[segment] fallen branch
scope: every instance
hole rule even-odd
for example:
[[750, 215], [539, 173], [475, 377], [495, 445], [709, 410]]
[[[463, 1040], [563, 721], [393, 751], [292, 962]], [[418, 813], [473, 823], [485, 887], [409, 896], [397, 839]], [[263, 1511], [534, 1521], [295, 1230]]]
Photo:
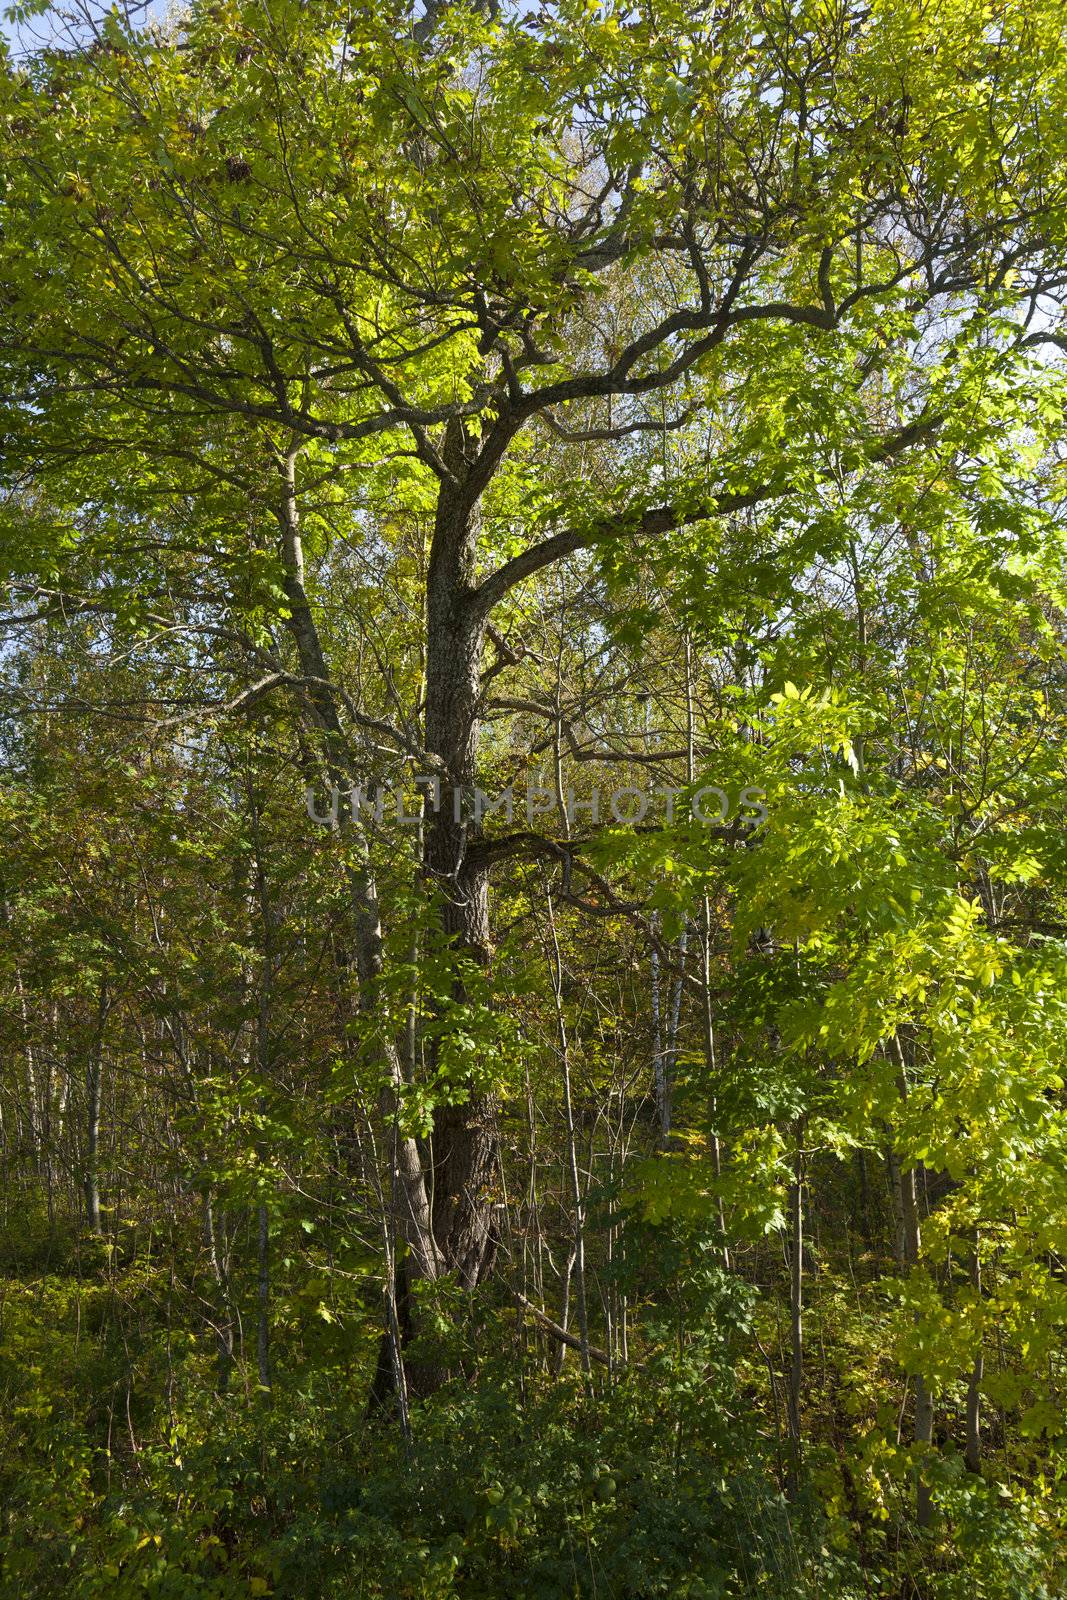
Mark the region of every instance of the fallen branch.
[[[561, 1343], [568, 1347], [581, 1351], [581, 1340], [552, 1319], [518, 1290], [513, 1290], [514, 1297], [522, 1307], [530, 1311], [536, 1322]], [[607, 1353], [597, 1347], [588, 1345], [589, 1358], [609, 1367], [612, 1363]]]

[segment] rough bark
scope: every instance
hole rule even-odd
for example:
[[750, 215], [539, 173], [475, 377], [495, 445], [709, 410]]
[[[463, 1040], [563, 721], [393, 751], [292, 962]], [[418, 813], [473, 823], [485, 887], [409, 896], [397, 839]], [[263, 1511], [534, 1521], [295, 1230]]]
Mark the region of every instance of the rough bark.
[[[438, 805], [427, 799], [424, 858], [428, 878], [439, 897], [442, 939], [454, 962], [451, 1001], [460, 1005], [465, 999], [462, 965], [468, 960], [485, 969], [491, 961], [488, 866], [473, 847], [480, 831], [472, 807], [479, 725], [480, 678], [485, 620], [474, 603], [477, 512], [472, 491], [441, 487], [427, 573], [425, 746], [439, 764], [444, 779]], [[434, 1190], [433, 1230], [445, 1271], [454, 1272], [465, 1287], [472, 1288], [489, 1272], [494, 1254], [491, 1191], [497, 1168], [497, 1107], [494, 1095], [471, 1088], [464, 1099], [438, 1109], [433, 1128]], [[461, 427], [449, 430], [447, 458], [461, 472], [464, 443]]]

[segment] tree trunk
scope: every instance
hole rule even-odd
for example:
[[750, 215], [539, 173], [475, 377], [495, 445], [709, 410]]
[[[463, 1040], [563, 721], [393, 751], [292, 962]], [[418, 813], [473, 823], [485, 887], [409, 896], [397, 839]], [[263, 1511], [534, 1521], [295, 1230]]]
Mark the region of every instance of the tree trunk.
[[269, 1349], [270, 1280], [269, 1269], [269, 1216], [266, 1204], [260, 1202], [257, 1206], [257, 1263], [258, 1271], [257, 1294], [257, 1363], [258, 1379], [261, 1389], [267, 1390], [271, 1389], [271, 1377]]
[[86, 1150], [84, 1176], [86, 1219], [88, 1230], [97, 1236], [101, 1231], [101, 1215], [99, 1181], [99, 1137], [102, 1079], [103, 1039], [108, 1006], [106, 986], [101, 982], [99, 993], [96, 1029], [89, 1053], [86, 1070]]
[[[389, 1215], [383, 1218], [387, 1249], [386, 1321], [378, 1363], [369, 1398], [371, 1407], [384, 1404], [391, 1392], [397, 1395], [405, 1436], [407, 1431], [407, 1402], [400, 1344], [410, 1335], [409, 1286], [411, 1278], [435, 1279], [443, 1264], [434, 1235], [425, 1173], [415, 1137], [400, 1132], [398, 1115], [404, 1084], [403, 1065], [395, 1041], [373, 1026], [383, 965], [383, 940], [376, 881], [367, 842], [361, 828], [340, 808], [332, 819], [335, 829], [353, 828], [357, 850], [347, 881], [355, 928], [354, 949], [360, 1015], [372, 1024], [369, 1030], [379, 1052], [384, 1081], [380, 1109], [390, 1152]], [[355, 785], [359, 776], [340, 721], [326, 659], [306, 590], [296, 477], [298, 449], [294, 447], [279, 463], [281, 494], [278, 509], [289, 631], [295, 645], [302, 672], [311, 683], [309, 697], [325, 750], [328, 773], [331, 783]], [[409, 1253], [402, 1259], [394, 1247], [397, 1237], [403, 1240]]]
[[[912, 1270], [919, 1265], [921, 1254], [921, 1232], [918, 1201], [918, 1187], [923, 1175], [922, 1162], [916, 1162], [904, 1172], [897, 1161], [897, 1170], [900, 1174], [900, 1194], [904, 1265]], [[924, 1375], [920, 1373], [915, 1376], [915, 1417], [913, 1435], [915, 1444], [925, 1451], [929, 1451], [933, 1438], [934, 1409], [931, 1391]], [[921, 1528], [929, 1527], [932, 1521], [933, 1508], [930, 1487], [919, 1467], [916, 1495], [916, 1521]], [[907, 1068], [903, 1048], [899, 1038], [894, 1038], [893, 1047], [899, 1071], [898, 1091], [903, 1102], [908, 1097]]]
[[[711, 994], [711, 910], [709, 898], [705, 895], [703, 899], [701, 935], [701, 977], [703, 1038], [706, 1063], [712, 1087], [710, 1106], [711, 1135], [710, 1144], [713, 1173], [717, 1187], [721, 1179], [722, 1167], [722, 1151], [717, 1129], [718, 1121], [717, 1092], [718, 1077], [717, 1056]], [[731, 1265], [722, 1192], [717, 1190], [717, 1211], [723, 1266], [729, 1272]]]
[[[660, 1133], [660, 1141], [665, 1147], [669, 1133], [669, 1115], [666, 1111], [666, 1083], [664, 1067], [664, 1053], [661, 1000], [660, 995], [660, 960], [658, 946], [653, 944], [650, 957], [651, 977], [651, 1008], [653, 1055], [653, 1081], [654, 1097]], [[652, 926], [655, 933], [659, 932], [659, 914], [653, 911]]]
[[[304, 675], [313, 682], [309, 695], [325, 746], [331, 782], [353, 782], [355, 776], [350, 752], [339, 719], [324, 652], [306, 591], [303, 554], [295, 474], [298, 452], [294, 449], [279, 463], [282, 487], [278, 513], [289, 615], [288, 624]], [[402, 1063], [394, 1041], [385, 1036], [379, 1043], [386, 1086], [382, 1096], [382, 1114], [387, 1127], [392, 1123], [390, 1146], [394, 1162], [392, 1190], [397, 1210], [394, 1226], [410, 1250], [412, 1273], [434, 1278], [440, 1265], [432, 1231], [427, 1186], [415, 1138], [397, 1134], [396, 1114], [403, 1085]], [[364, 837], [358, 832], [359, 858], [349, 875], [349, 890], [355, 925], [355, 963], [358, 981], [358, 1006], [362, 1016], [373, 1019], [378, 1003], [378, 986], [382, 970], [382, 931], [376, 883]], [[334, 827], [348, 826], [343, 808], [334, 819]]]
[[[980, 1341], [969, 1381], [966, 1400], [965, 1447], [965, 1463], [969, 1471], [976, 1474], [981, 1473], [981, 1393], [984, 1376], [984, 1355]], [[974, 1235], [974, 1248], [970, 1263], [971, 1282], [977, 1297], [981, 1296], [982, 1286], [979, 1247], [979, 1234], [976, 1228]]]
[[577, 1154], [576, 1129], [571, 1082], [569, 1045], [563, 1009], [562, 963], [551, 894], [546, 885], [546, 902], [552, 946], [551, 973], [557, 1020], [561, 1067], [563, 1078], [567, 1160], [574, 1204], [574, 1252], [579, 1330], [579, 1346], [586, 1385], [590, 1386], [590, 1350], [588, 1320], [588, 1303], [585, 1264], [585, 1211]]
[[20, 969], [16, 967], [16, 986], [19, 995], [24, 1043], [26, 1120], [28, 1139], [35, 1169], [39, 1169], [41, 1156], [41, 1142], [38, 1112], [38, 1094], [32, 1036], [24, 986]]
[[[450, 1001], [461, 1007], [467, 997], [462, 968], [465, 961], [487, 970], [491, 957], [488, 866], [474, 848], [481, 830], [473, 806], [479, 721], [479, 699], [484, 623], [472, 604], [477, 526], [471, 495], [441, 488], [427, 575], [425, 745], [439, 763], [443, 781], [437, 805], [427, 798], [424, 861], [429, 880], [440, 898], [441, 936], [454, 965]], [[491, 1193], [498, 1162], [496, 1096], [471, 1085], [464, 1100], [437, 1109], [433, 1131], [434, 1185], [433, 1231], [445, 1271], [454, 1272], [462, 1286], [472, 1289], [490, 1270], [494, 1254]], [[450, 430], [449, 448], [454, 455], [462, 450], [462, 426]]]
[[216, 1391], [220, 1394], [227, 1393], [234, 1357], [234, 1337], [236, 1320], [230, 1289], [228, 1265], [224, 1252], [220, 1250], [210, 1189], [205, 1180], [201, 1193], [203, 1235], [217, 1295], [217, 1323], [213, 1324], [216, 1333], [218, 1361]]
[[795, 1499], [799, 1492], [802, 1449], [800, 1407], [804, 1370], [803, 1327], [803, 1187], [804, 1183], [803, 1118], [797, 1124], [793, 1180], [789, 1192], [790, 1228], [790, 1350], [791, 1354], [788, 1389], [788, 1421], [791, 1449], [789, 1480], [789, 1496]]
[[[906, 1258], [909, 1268], [919, 1264], [921, 1243], [917, 1198], [916, 1167], [911, 1167], [903, 1176], [904, 1225]], [[916, 1445], [928, 1449], [932, 1445], [934, 1414], [933, 1400], [925, 1376], [920, 1373], [915, 1376], [915, 1417], [913, 1437]], [[928, 1527], [932, 1519], [932, 1503], [930, 1489], [920, 1468], [917, 1486], [916, 1517], [919, 1527]]]
[[[461, 1007], [467, 997], [463, 971], [466, 961], [486, 970], [490, 960], [488, 864], [472, 848], [480, 829], [473, 813], [484, 617], [474, 604], [478, 484], [473, 484], [464, 425], [456, 422], [447, 429], [444, 454], [451, 475], [439, 495], [427, 574], [425, 750], [435, 759], [433, 775], [441, 781], [438, 803], [427, 795], [422, 863], [440, 901], [440, 935], [454, 962], [450, 1001]], [[400, 1307], [399, 1328], [407, 1334], [410, 1277], [432, 1278], [451, 1271], [465, 1288], [474, 1288], [490, 1269], [494, 1253], [491, 1192], [499, 1164], [496, 1096], [472, 1083], [460, 1086], [464, 1096], [436, 1109], [432, 1133], [433, 1205], [417, 1142], [396, 1127], [396, 1113], [404, 1085], [402, 1061], [393, 1040], [382, 1040], [386, 1083], [381, 1112], [392, 1124], [394, 1227], [409, 1249], [404, 1262], [397, 1261], [390, 1303]], [[278, 513], [291, 632], [326, 749], [331, 781], [354, 780], [353, 762], [340, 722], [321, 641], [306, 591], [295, 472], [299, 452], [295, 447], [279, 464], [283, 484]], [[373, 1015], [382, 968], [382, 935], [376, 888], [367, 845], [360, 834], [361, 861], [351, 874], [360, 1011]], [[384, 1347], [374, 1391], [388, 1383]]]

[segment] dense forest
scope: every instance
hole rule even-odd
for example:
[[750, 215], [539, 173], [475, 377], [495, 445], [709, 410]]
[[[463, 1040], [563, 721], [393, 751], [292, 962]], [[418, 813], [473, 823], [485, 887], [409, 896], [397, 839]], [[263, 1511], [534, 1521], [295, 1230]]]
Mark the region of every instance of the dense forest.
[[1067, 1580], [1067, 525], [1067, 16], [1053, 0], [307, 0], [195, 0], [172, 9], [30, 4], [9, 11], [0, 75], [0, 1595], [5, 1600], [515, 1600], [1056, 1600]]

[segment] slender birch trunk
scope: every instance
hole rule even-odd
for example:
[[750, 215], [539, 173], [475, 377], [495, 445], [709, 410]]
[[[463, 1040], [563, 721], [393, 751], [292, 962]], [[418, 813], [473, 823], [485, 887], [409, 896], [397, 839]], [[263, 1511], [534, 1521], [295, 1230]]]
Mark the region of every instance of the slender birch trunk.
[[[918, 1184], [922, 1176], [921, 1163], [916, 1162], [905, 1171], [900, 1170], [900, 1184], [904, 1264], [912, 1270], [919, 1265], [921, 1254], [921, 1232], [918, 1199]], [[920, 1373], [915, 1376], [914, 1385], [915, 1413], [913, 1436], [915, 1445], [926, 1451], [932, 1445], [934, 1414], [933, 1398], [925, 1376]], [[929, 1486], [920, 1467], [917, 1483], [916, 1516], [919, 1527], [928, 1528], [932, 1520], [932, 1500]], [[893, 1050], [898, 1064], [898, 1089], [902, 1102], [906, 1102], [908, 1095], [907, 1067], [904, 1052], [899, 1037], [893, 1039]]]
[[256, 1207], [257, 1227], [257, 1366], [259, 1386], [267, 1391], [272, 1387], [269, 1347], [270, 1275], [269, 1266], [269, 1242], [270, 1236], [268, 1207], [262, 1201]]
[[[977, 1474], [981, 1473], [982, 1457], [981, 1430], [981, 1394], [984, 1377], [984, 1356], [981, 1335], [967, 1389], [965, 1423], [965, 1464], [970, 1472]], [[970, 1263], [970, 1279], [977, 1299], [982, 1292], [982, 1282], [979, 1233], [976, 1228]]]
[[569, 1042], [562, 1005], [562, 966], [551, 892], [546, 885], [546, 904], [552, 951], [551, 971], [555, 1004], [563, 1085], [567, 1160], [574, 1207], [574, 1270], [581, 1359], [584, 1375], [588, 1386], [591, 1373], [585, 1257], [585, 1213], [577, 1155], [576, 1132], [571, 1081]]
[[804, 1242], [803, 1219], [804, 1156], [803, 1142], [804, 1120], [800, 1119], [797, 1124], [794, 1157], [793, 1180], [789, 1189], [790, 1264], [790, 1365], [788, 1391], [788, 1421], [791, 1449], [789, 1476], [789, 1493], [794, 1498], [798, 1495], [802, 1462], [802, 1434], [800, 1408], [804, 1374], [803, 1308], [803, 1258]]
[[103, 1042], [108, 1008], [107, 985], [101, 980], [99, 990], [96, 1025], [86, 1064], [86, 1146], [84, 1170], [84, 1187], [86, 1222], [89, 1232], [95, 1235], [101, 1234], [101, 1208], [99, 1178], [99, 1145], [102, 1081]]

